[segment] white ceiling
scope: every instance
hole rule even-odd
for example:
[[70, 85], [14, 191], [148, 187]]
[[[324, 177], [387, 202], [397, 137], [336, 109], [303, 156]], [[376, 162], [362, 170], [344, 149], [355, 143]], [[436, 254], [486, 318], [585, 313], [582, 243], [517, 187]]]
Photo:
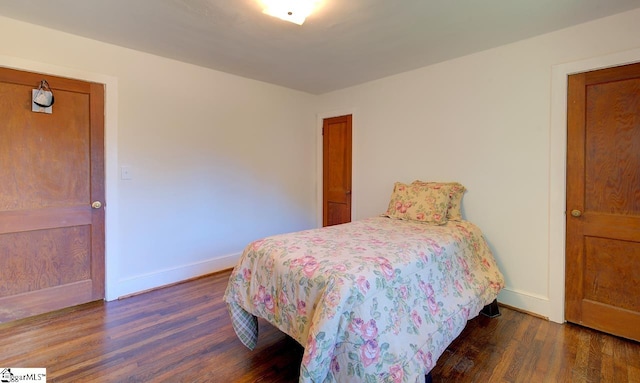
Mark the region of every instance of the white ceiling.
[[324, 0], [318, 12], [309, 17], [304, 25], [299, 26], [262, 14], [259, 0], [0, 0], [0, 15], [41, 25], [78, 35], [203, 66], [226, 72], [315, 94], [320, 94], [410, 70], [610, 15], [640, 7], [640, 0]]

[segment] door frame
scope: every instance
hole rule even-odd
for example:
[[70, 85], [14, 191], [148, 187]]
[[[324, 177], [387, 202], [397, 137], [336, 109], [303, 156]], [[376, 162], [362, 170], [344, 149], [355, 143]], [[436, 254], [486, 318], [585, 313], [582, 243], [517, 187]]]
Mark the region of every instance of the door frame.
[[316, 169], [316, 226], [319, 228], [323, 226], [323, 137], [322, 132], [324, 119], [348, 115], [352, 115], [352, 188], [351, 215], [352, 221], [356, 219], [356, 210], [357, 199], [355, 195], [358, 189], [356, 170], [357, 156], [356, 140], [357, 134], [357, 121], [355, 108], [343, 109], [317, 113], [316, 118]]
[[91, 82], [103, 84], [105, 101], [104, 111], [105, 173], [105, 297], [107, 301], [119, 298], [115, 293], [115, 286], [117, 286], [117, 272], [118, 268], [117, 257], [119, 246], [117, 231], [118, 207], [118, 152], [117, 143], [118, 121], [118, 83], [117, 78], [102, 74], [8, 56], [0, 55], [0, 67], [70, 78]]
[[559, 323], [565, 323], [564, 307], [565, 301], [565, 283], [566, 205], [566, 166], [567, 144], [567, 99], [568, 75], [584, 72], [640, 62], [640, 49], [631, 50], [574, 62], [557, 65], [552, 67], [551, 91], [551, 116], [549, 150], [549, 231], [548, 235], [549, 245], [548, 314], [549, 320]]

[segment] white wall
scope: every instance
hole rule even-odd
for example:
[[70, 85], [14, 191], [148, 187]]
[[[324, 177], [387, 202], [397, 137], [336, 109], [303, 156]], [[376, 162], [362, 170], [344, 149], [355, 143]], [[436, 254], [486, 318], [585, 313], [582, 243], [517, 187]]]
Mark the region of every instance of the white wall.
[[[315, 96], [94, 41], [0, 17], [0, 66], [10, 67], [106, 83], [107, 208], [106, 213], [107, 300], [233, 266], [239, 254], [248, 242], [266, 235], [315, 227], [315, 116], [311, 109]], [[130, 167], [133, 180], [120, 180], [120, 166]]]
[[[385, 211], [394, 181], [410, 182], [418, 178], [426, 180], [459, 181], [468, 188], [463, 201], [464, 216], [482, 228], [504, 273], [507, 285], [500, 298], [502, 302], [563, 322], [564, 276], [564, 254], [564, 147], [557, 148], [565, 128], [562, 122], [551, 125], [552, 95], [552, 71], [555, 65], [577, 62], [591, 62], [594, 57], [607, 56], [609, 65], [640, 60], [638, 51], [620, 55], [611, 54], [640, 48], [640, 9], [563, 30], [321, 96], [317, 109], [318, 113], [349, 108], [358, 111], [354, 123], [354, 176], [353, 198], [358, 201], [356, 219], [378, 214]], [[587, 68], [592, 64], [578, 65], [568, 64], [557, 68], [556, 81], [561, 92], [570, 68]]]

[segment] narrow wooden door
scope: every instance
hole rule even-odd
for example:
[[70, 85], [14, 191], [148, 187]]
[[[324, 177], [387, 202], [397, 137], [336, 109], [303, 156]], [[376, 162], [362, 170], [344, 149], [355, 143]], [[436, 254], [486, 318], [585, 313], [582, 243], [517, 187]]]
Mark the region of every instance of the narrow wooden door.
[[352, 115], [324, 119], [323, 124], [323, 226], [328, 226], [351, 222], [351, 189], [352, 181], [351, 177], [352, 171]]
[[566, 320], [626, 338], [640, 340], [640, 64], [635, 64], [573, 75], [569, 77], [568, 100], [567, 215], [566, 228]]
[[[0, 323], [104, 298], [104, 85], [51, 76], [0, 68]], [[53, 91], [54, 101], [51, 114], [32, 112], [32, 90], [38, 86], [41, 80], [47, 80]]]

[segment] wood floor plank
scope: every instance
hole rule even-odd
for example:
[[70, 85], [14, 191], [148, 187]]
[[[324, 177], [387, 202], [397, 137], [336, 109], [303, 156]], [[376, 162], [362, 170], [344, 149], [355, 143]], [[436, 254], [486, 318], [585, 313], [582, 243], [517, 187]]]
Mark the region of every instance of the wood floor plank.
[[591, 382], [597, 383], [601, 382], [602, 378], [601, 373], [603, 369], [602, 367], [603, 351], [603, 343], [601, 333], [590, 337], [587, 368], [587, 376]]
[[[534, 332], [534, 336], [528, 344], [528, 346], [522, 348], [525, 350], [523, 359], [520, 366], [517, 374], [514, 380], [516, 382], [524, 382], [530, 380], [532, 376], [532, 371], [536, 371], [536, 366], [543, 356], [542, 351], [544, 344], [544, 340], [537, 337], [537, 332], [541, 335], [545, 333], [544, 330], [540, 330], [541, 321], [535, 320], [530, 327]], [[523, 345], [528, 343], [524, 342]]]
[[[254, 351], [245, 348], [235, 335], [222, 299], [229, 275], [227, 271], [112, 302], [95, 302], [19, 321], [0, 324], [0, 366], [47, 367], [48, 382], [197, 382], [282, 383], [297, 382], [303, 350], [299, 344], [264, 321], [259, 319], [260, 338]], [[640, 344], [574, 325], [553, 323], [502, 306], [500, 317], [492, 319], [480, 316], [470, 321], [462, 333], [447, 349], [432, 372], [434, 382], [595, 382], [640, 382]]]
[[589, 334], [584, 332], [580, 332], [577, 336], [578, 340], [578, 346], [576, 350], [575, 360], [573, 370], [573, 375], [572, 377], [573, 381], [587, 382], [587, 370], [588, 364], [589, 350], [590, 338]]
[[532, 368], [533, 372], [530, 376], [531, 381], [542, 382], [548, 381], [547, 374], [549, 371], [552, 364], [552, 355], [558, 328], [549, 324], [551, 323], [544, 321], [540, 321], [540, 327], [535, 339], [541, 344], [536, 362]]

